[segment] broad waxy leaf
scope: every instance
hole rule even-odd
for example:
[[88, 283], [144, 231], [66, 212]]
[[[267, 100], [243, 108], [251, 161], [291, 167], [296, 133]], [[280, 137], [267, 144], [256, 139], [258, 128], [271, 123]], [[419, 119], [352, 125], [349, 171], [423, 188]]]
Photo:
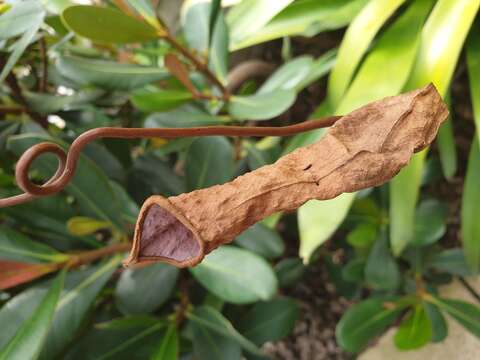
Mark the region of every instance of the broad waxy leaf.
[[[366, 58], [351, 86], [339, 103], [335, 114], [345, 114], [360, 106], [383, 97], [398, 94], [404, 85], [412, 66], [418, 42], [416, 41], [422, 24], [432, 4], [431, 0], [414, 2], [387, 30]], [[355, 194], [343, 194], [339, 197], [325, 202], [310, 202], [300, 208], [298, 213], [301, 239], [300, 256], [307, 260], [313, 251], [327, 239], [338, 227], [342, 222], [355, 198]], [[354, 30], [351, 34], [344, 38], [342, 45], [344, 54], [337, 55], [345, 57], [343, 61], [348, 63], [338, 65], [338, 57], [336, 64], [329, 80], [329, 86], [340, 89], [334, 74], [336, 68], [340, 66], [338, 71], [351, 64], [350, 52], [355, 53], [361, 49], [356, 47], [356, 43], [366, 40], [361, 36], [366, 35], [356, 26], [366, 26], [363, 22], [368, 20], [370, 16], [375, 17], [375, 24], [381, 19], [386, 20], [385, 13], [375, 15], [377, 11], [383, 11], [379, 7], [387, 6], [392, 12], [399, 4], [398, 0], [381, 3], [373, 0], [358, 16], [351, 26]], [[324, 219], [323, 221], [315, 221], [315, 225], [302, 227], [302, 222], [308, 224], [308, 217]], [[308, 142], [316, 141], [324, 132], [319, 131], [313, 137], [307, 138]], [[397, 76], [385, 78], [384, 73], [391, 73]], [[368, 27], [364, 30], [369, 33], [372, 29]], [[393, 50], [396, 56], [389, 56]], [[343, 77], [344, 73], [339, 73], [338, 77]], [[361, 25], [354, 25], [357, 21]], [[308, 235], [312, 231], [312, 236]]]
[[384, 235], [379, 238], [375, 243], [368, 257], [365, 269], [365, 280], [375, 289], [395, 290], [399, 286], [400, 280], [400, 272], [397, 264], [388, 247], [388, 238]]
[[[464, 41], [477, 12], [480, 6], [480, 0], [439, 0], [435, 5], [423, 29], [418, 55], [411, 74], [406, 86], [406, 90], [417, 88], [426, 84], [432, 82], [442, 96], [446, 95]], [[419, 191], [424, 162], [427, 150], [424, 150], [413, 157], [407, 167], [401, 170], [399, 174], [391, 181], [390, 192], [390, 237], [394, 254], [399, 255], [405, 247], [413, 239], [415, 209]]]
[[444, 340], [448, 334], [448, 326], [445, 319], [443, 315], [437, 306], [427, 302], [424, 302], [423, 305], [427, 316], [431, 325], [432, 334], [431, 339], [432, 342], [440, 342]]
[[[437, 139], [438, 149], [443, 173], [446, 179], [451, 179], [455, 174], [457, 170], [457, 154], [454, 135], [453, 128], [452, 118], [451, 113], [449, 117], [444, 124], [443, 123], [438, 132]], [[446, 94], [445, 101], [451, 110], [451, 99], [450, 94]]]
[[63, 270], [53, 282], [48, 292], [39, 304], [30, 318], [24, 322], [15, 335], [5, 347], [0, 352], [0, 359], [4, 360], [17, 359], [21, 360], [26, 359], [36, 359], [39, 355], [43, 344], [47, 336], [62, 289], [65, 275]]
[[194, 309], [186, 315], [191, 322], [214, 332], [218, 335], [226, 337], [234, 341], [243, 348], [254, 355], [263, 355], [259, 348], [252, 342], [246, 338], [235, 329], [228, 319], [223, 316], [220, 312], [209, 306], [202, 306]]
[[228, 337], [219, 334], [206, 327], [192, 321], [188, 324], [191, 326], [193, 337], [193, 352], [199, 360], [222, 360], [226, 358], [233, 360], [241, 360], [242, 352], [240, 345], [235, 341]]
[[369, 0], [326, 0], [322, 1], [312, 0], [302, 0], [293, 2], [278, 14], [269, 22], [264, 26], [244, 39], [232, 44], [232, 50], [236, 50], [264, 42], [283, 37], [300, 35], [307, 36], [313, 36], [322, 31], [337, 29], [347, 25], [358, 13], [367, 2]]
[[433, 297], [428, 300], [431, 302], [442, 310], [446, 312], [456, 320], [470, 332], [479, 338], [480, 338], [480, 307], [476, 305], [462, 301], [442, 298]]
[[277, 290], [277, 280], [273, 271], [269, 264], [259, 256], [244, 250], [230, 246], [223, 246], [206, 256], [204, 260], [198, 265], [190, 270], [194, 277], [206, 288], [220, 298], [226, 301], [237, 304], [245, 304], [260, 300], [267, 300], [273, 296]]
[[473, 274], [480, 272], [480, 223], [478, 219], [480, 202], [480, 145], [476, 136], [471, 146], [464, 186], [464, 190], [462, 198], [461, 217], [461, 230], [463, 246], [466, 261]]
[[420, 204], [416, 212], [416, 217], [414, 237], [411, 244], [415, 246], [422, 246], [429, 245], [439, 240], [446, 232], [446, 226], [445, 222], [448, 211], [446, 205], [435, 200], [426, 200]]
[[166, 332], [154, 353], [151, 358], [151, 360], [177, 360], [179, 351], [179, 340], [176, 325], [172, 324], [167, 328]]
[[295, 102], [296, 95], [294, 90], [276, 90], [267, 93], [263, 93], [246, 96], [231, 96], [228, 110], [229, 108], [229, 113], [235, 118], [239, 120], [268, 120], [281, 114], [289, 108]]
[[149, 67], [131, 64], [125, 64], [96, 59], [91, 59], [72, 56], [62, 56], [57, 60], [56, 67], [61, 75], [81, 85], [92, 85], [109, 90], [129, 90], [141, 87], [150, 83], [158, 81], [169, 77], [169, 74], [165, 68]]
[[463, 276], [467, 276], [472, 274], [468, 267], [466, 261], [465, 255], [463, 249], [457, 248], [450, 249], [444, 250], [434, 255], [429, 259], [427, 265], [439, 271], [443, 271], [454, 275]]
[[268, 341], [277, 341], [283, 338], [289, 334], [293, 328], [296, 321], [299, 315], [299, 308], [294, 300], [286, 298], [279, 298], [266, 302], [260, 302], [254, 305], [252, 309], [243, 316], [239, 328], [243, 335], [258, 345], [261, 345]]
[[187, 153], [185, 163], [186, 183], [189, 190], [204, 188], [214, 185], [224, 183], [230, 180], [233, 174], [234, 158], [233, 149], [227, 138], [219, 136], [213, 136], [211, 137], [204, 137], [196, 139], [190, 146]]
[[115, 294], [115, 301], [118, 308], [123, 314], [134, 314], [151, 313], [160, 307], [171, 295], [175, 285], [179, 272], [177, 268], [167, 264], [158, 263], [143, 268], [135, 269], [127, 269], [121, 275], [116, 285]]
[[76, 5], [66, 8], [62, 14], [62, 18], [65, 24], [74, 32], [95, 42], [106, 43], [124, 43], [141, 42], [151, 40], [163, 35], [163, 32], [146, 23], [129, 16], [115, 9], [102, 7], [82, 5]]
[[43, 359], [51, 359], [57, 356], [74, 337], [84, 320], [85, 315], [92, 306], [98, 294], [102, 289], [122, 260], [122, 256], [116, 255], [109, 260], [98, 265], [68, 275], [65, 284], [65, 289], [58, 303], [53, 322], [40, 358]]
[[[65, 190], [77, 199], [78, 203], [83, 214], [87, 215], [110, 222], [118, 229], [122, 229], [123, 224], [119, 216], [121, 212], [119, 208], [119, 203], [113, 190], [105, 174], [90, 160], [80, 155], [75, 175], [70, 183], [66, 186]], [[53, 141], [49, 137], [33, 134], [24, 134], [9, 138], [8, 148], [19, 157], [25, 150], [33, 145], [43, 141]], [[34, 162], [33, 168], [37, 168], [44, 176], [49, 176], [55, 172], [57, 166], [55, 157], [52, 155], [44, 155]], [[67, 148], [66, 144], [60, 143], [63, 148]]]
[[360, 303], [353, 305], [342, 317], [336, 327], [336, 338], [339, 345], [348, 352], [356, 353], [360, 351], [367, 345], [369, 341], [382, 333], [388, 326], [394, 322], [402, 309], [399, 305], [386, 308], [382, 299], [376, 298], [371, 298]]
[[4, 226], [0, 226], [0, 259], [7, 259], [26, 262], [60, 262], [68, 259], [68, 256], [60, 253], [54, 249], [42, 243], [34, 241], [22, 234]]
[[300, 281], [306, 270], [306, 268], [302, 262], [299, 258], [287, 258], [282, 260], [275, 265], [275, 270], [278, 281], [280, 287], [287, 287], [292, 286]]
[[236, 238], [235, 243], [236, 244], [268, 259], [279, 257], [283, 254], [285, 247], [282, 239], [276, 231], [270, 229], [261, 223], [257, 223], [242, 233]]
[[432, 325], [422, 304], [418, 304], [414, 308], [402, 321], [394, 336], [394, 342], [398, 349], [403, 350], [410, 350], [418, 348], [424, 345], [430, 341], [432, 334]]
[[328, 94], [330, 103], [335, 107], [337, 107], [349, 85], [353, 75], [356, 69], [372, 40], [380, 28], [392, 14], [405, 0], [372, 0], [367, 4], [355, 18], [349, 26], [340, 46], [336, 63], [331, 73], [329, 80]]
[[193, 96], [190, 92], [177, 90], [146, 91], [142, 90], [135, 93], [131, 96], [131, 100], [135, 106], [141, 110], [149, 112], [159, 111], [159, 112], [173, 109], [193, 99]]
[[209, 55], [209, 67], [217, 77], [223, 84], [227, 83], [229, 54], [228, 50], [229, 44], [229, 31], [223, 13], [219, 11], [211, 37], [211, 43]]
[[6, 12], [0, 15], [0, 40], [4, 40], [22, 34], [31, 28], [35, 24], [41, 24], [45, 14], [40, 1], [32, 0], [28, 1], [17, 2]]
[[230, 35], [232, 43], [232, 47], [235, 48], [234, 44], [238, 43], [261, 28], [283, 9], [293, 2], [293, 0], [277, 0], [273, 2], [268, 0], [244, 0], [230, 10], [227, 16], [227, 21], [230, 31]]
[[182, 7], [181, 18], [182, 27], [186, 42], [187, 42], [190, 48], [194, 49], [203, 54], [207, 54], [209, 47], [210, 30], [209, 25], [209, 18], [211, 11], [211, 3], [207, 1], [203, 2], [186, 1]]
[[313, 58], [309, 56], [300, 56], [286, 63], [277, 69], [262, 85], [257, 92], [257, 94], [268, 93], [277, 90], [284, 90], [295, 89], [309, 74], [313, 66]]

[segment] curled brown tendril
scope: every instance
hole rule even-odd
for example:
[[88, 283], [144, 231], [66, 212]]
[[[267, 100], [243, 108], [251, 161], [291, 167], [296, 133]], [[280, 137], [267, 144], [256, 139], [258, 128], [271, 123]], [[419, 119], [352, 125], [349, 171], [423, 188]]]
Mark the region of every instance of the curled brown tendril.
[[[317, 120], [311, 120], [292, 125], [280, 127], [267, 127], [215, 126], [184, 128], [117, 128], [109, 127], [92, 129], [84, 133], [74, 140], [67, 153], [57, 144], [46, 142], [32, 146], [21, 156], [16, 165], [15, 176], [17, 184], [25, 193], [0, 200], [0, 208], [12, 206], [28, 202], [40, 196], [52, 195], [62, 190], [71, 180], [74, 175], [78, 159], [83, 148], [89, 143], [100, 138], [118, 138], [127, 139], [160, 137], [165, 138], [174, 138], [222, 135], [227, 136], [288, 136], [315, 129], [329, 127], [338, 120], [341, 116], [332, 116]], [[54, 175], [44, 185], [36, 185], [29, 178], [29, 169], [32, 162], [43, 153], [52, 153], [57, 156], [59, 164]]]

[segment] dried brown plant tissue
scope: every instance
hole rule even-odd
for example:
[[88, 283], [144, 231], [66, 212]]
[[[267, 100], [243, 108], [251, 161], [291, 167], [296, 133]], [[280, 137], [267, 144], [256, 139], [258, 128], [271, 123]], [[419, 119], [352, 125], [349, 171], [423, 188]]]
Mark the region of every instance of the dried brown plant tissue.
[[222, 244], [229, 243], [239, 234], [255, 223], [276, 212], [296, 209], [311, 199], [324, 200], [333, 198], [345, 192], [353, 192], [369, 187], [381, 185], [396, 175], [409, 161], [413, 154], [425, 148], [433, 141], [441, 124], [448, 117], [448, 108], [432, 84], [420, 89], [370, 103], [340, 118], [318, 142], [298, 149], [281, 158], [273, 164], [265, 166], [241, 176], [227, 183], [167, 198], [157, 195], [149, 197], [143, 205], [137, 222], [132, 250], [127, 263], [154, 261], [163, 261], [179, 267], [193, 266], [199, 263], [204, 256]]

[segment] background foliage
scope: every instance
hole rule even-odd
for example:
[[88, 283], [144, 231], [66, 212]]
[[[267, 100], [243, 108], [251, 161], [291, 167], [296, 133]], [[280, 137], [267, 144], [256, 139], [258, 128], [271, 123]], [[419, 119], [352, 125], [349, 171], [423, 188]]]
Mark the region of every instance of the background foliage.
[[[233, 139], [222, 137], [177, 139], [105, 140], [89, 145], [82, 155], [74, 179], [61, 194], [0, 211], [0, 322], [0, 359], [58, 358], [77, 359], [138, 358], [167, 359], [185, 358], [210, 359], [262, 358], [262, 344], [288, 336], [300, 314], [296, 300], [284, 294], [318, 261], [327, 262], [337, 293], [355, 302], [338, 323], [336, 334], [339, 345], [348, 352], [358, 352], [391, 325], [396, 324], [395, 344], [402, 351], [441, 341], [448, 335], [445, 316], [450, 316], [480, 338], [480, 309], [478, 305], [438, 296], [436, 289], [454, 278], [477, 274], [480, 269], [480, 151], [475, 126], [466, 124], [471, 142], [467, 164], [460, 163], [453, 122], [463, 119], [450, 119], [441, 129], [433, 151], [423, 150], [390, 184], [326, 201], [311, 201], [298, 210], [298, 257], [292, 255], [297, 235], [279, 229], [292, 226], [291, 217], [278, 214], [252, 227], [230, 244], [214, 251], [196, 268], [180, 271], [164, 263], [126, 271], [121, 265], [141, 203], [151, 194], [172, 195], [217, 184], [276, 160], [281, 155], [321, 138], [323, 129], [289, 138]], [[288, 110], [312, 86], [328, 75], [326, 97], [317, 99], [312, 119], [330, 114], [344, 114], [368, 102], [433, 82], [448, 102], [452, 77], [468, 73], [474, 122], [480, 126], [480, 26], [476, 18], [480, 0], [281, 0], [242, 0], [226, 11], [220, 1], [186, 1], [182, 8], [179, 30], [169, 29], [155, 1], [137, 0], [102, 1], [93, 6], [79, 6], [67, 0], [31, 0], [0, 3], [0, 180], [2, 197], [17, 193], [13, 173], [15, 160], [30, 146], [47, 139], [65, 147], [86, 130], [102, 126], [145, 127], [182, 127], [221, 124], [247, 125], [264, 121], [277, 126], [302, 121], [302, 116]], [[256, 76], [234, 85], [230, 53], [275, 39], [282, 48], [283, 63], [262, 82]], [[303, 54], [293, 56], [290, 37], [308, 37], [345, 27], [340, 45], [317, 58]], [[56, 171], [56, 159], [47, 154], [35, 161], [31, 178], [42, 183]], [[464, 183], [460, 210], [431, 191], [436, 187], [458, 185]], [[339, 261], [320, 245], [332, 237], [343, 255]], [[456, 226], [459, 217], [461, 243], [446, 231]], [[176, 66], [168, 66], [167, 54], [175, 54]]]

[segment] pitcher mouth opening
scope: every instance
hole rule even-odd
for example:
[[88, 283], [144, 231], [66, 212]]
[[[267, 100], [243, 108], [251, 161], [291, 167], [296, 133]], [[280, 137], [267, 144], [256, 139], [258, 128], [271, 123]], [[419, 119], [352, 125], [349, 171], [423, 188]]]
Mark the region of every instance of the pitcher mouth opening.
[[156, 262], [160, 261], [168, 263], [178, 267], [182, 267], [193, 266], [199, 263], [204, 257], [204, 244], [196, 231], [184, 216], [166, 199], [160, 196], [153, 196], [146, 201], [142, 207], [136, 226], [133, 245], [129, 258], [126, 262], [127, 266], [135, 263]]

